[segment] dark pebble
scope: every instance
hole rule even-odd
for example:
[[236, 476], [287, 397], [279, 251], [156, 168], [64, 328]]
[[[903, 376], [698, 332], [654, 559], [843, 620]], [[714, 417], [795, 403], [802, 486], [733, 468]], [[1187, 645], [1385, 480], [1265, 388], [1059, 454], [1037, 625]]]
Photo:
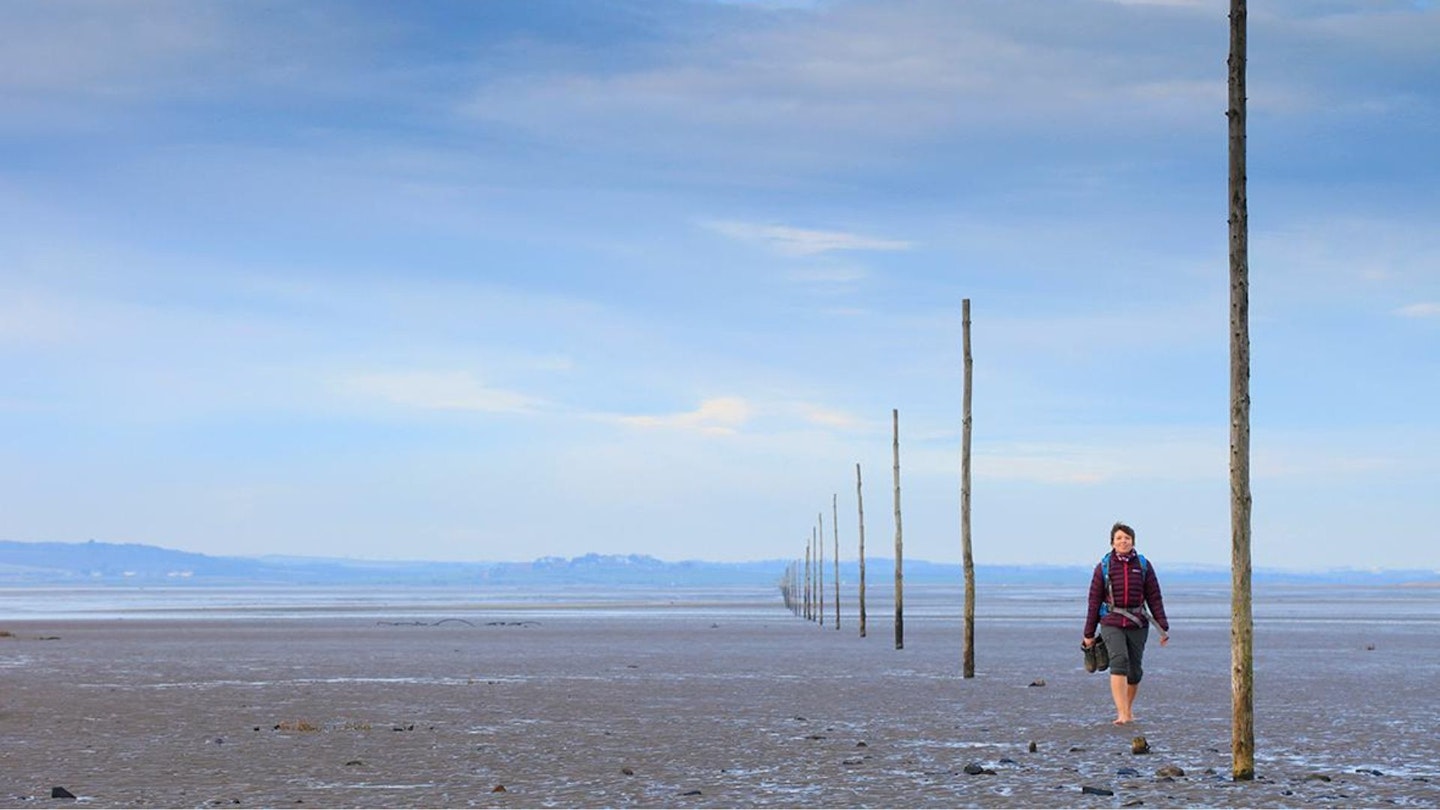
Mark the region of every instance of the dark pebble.
[[1029, 684], [1029, 687], [1044, 687], [1048, 684], [1046, 682], [1043, 678], [1041, 679], [1037, 679], [1033, 681]]
[[998, 764], [1005, 765], [1018, 765], [1017, 761], [1007, 758], [1003, 758], [998, 761]]
[[1311, 774], [1305, 777], [1307, 780], [1318, 781], [1329, 783], [1333, 780], [1328, 775], [1316, 773], [1317, 774]]
[[76, 799], [75, 795], [65, 788], [60, 786], [52, 787], [51, 796], [52, 799]]
[[360, 760], [356, 759], [345, 762], [345, 767], [350, 767], [363, 766], [364, 763]]
[[1116, 775], [1126, 777], [1137, 777], [1141, 775], [1139, 771], [1135, 769], [1126, 767], [1117, 770]]
[[1144, 804], [1143, 799], [1132, 799], [1122, 804], [1122, 807], [1132, 807], [1141, 806]]
[[984, 773], [985, 769], [984, 767], [976, 763], [972, 763], [965, 765], [963, 770], [966, 775], [979, 775]]
[[685, 796], [699, 796], [703, 795], [702, 791], [698, 790], [692, 790], [679, 794]]
[[1085, 785], [1081, 787], [1082, 794], [1102, 796], [1115, 796], [1114, 791], [1108, 789]]
[[1030, 741], [1028, 745], [1028, 751], [1031, 753], [1036, 753], [1038, 750], [1038, 745], [1036, 741]]

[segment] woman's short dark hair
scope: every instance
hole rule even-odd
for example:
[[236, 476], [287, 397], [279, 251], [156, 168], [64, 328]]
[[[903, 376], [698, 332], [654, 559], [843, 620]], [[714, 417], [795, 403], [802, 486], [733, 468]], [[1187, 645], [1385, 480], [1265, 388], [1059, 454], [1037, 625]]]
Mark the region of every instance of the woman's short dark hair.
[[1118, 531], [1122, 531], [1130, 537], [1134, 541], [1136, 537], [1134, 529], [1122, 522], [1116, 522], [1113, 525], [1109, 535], [1109, 539], [1113, 544], [1113, 535]]

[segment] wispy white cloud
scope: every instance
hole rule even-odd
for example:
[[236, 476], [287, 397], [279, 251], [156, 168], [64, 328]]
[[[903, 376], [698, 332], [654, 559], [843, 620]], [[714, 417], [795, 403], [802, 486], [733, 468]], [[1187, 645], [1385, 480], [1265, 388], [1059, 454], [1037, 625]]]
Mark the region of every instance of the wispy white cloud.
[[790, 256], [809, 256], [841, 251], [905, 251], [915, 246], [908, 241], [875, 237], [851, 232], [809, 229], [781, 225], [748, 223], [732, 221], [719, 221], [706, 224], [711, 230], [740, 241], [761, 245], [780, 254]]
[[709, 434], [726, 435], [735, 433], [749, 421], [753, 412], [752, 406], [746, 399], [738, 397], [718, 397], [704, 400], [695, 410], [671, 414], [622, 416], [618, 418], [618, 422], [635, 427], [672, 429], [696, 431]]
[[870, 422], [861, 418], [849, 412], [825, 406], [806, 403], [801, 403], [795, 407], [803, 420], [812, 425], [849, 431], [870, 428]]
[[[762, 171], [773, 182], [839, 158], [852, 165], [898, 165], [887, 157], [901, 143], [928, 148], [939, 139], [971, 134], [988, 140], [1009, 132], [1052, 139], [1058, 118], [1072, 128], [1110, 128], [1112, 132], [1190, 131], [1223, 111], [1223, 77], [1217, 80], [1199, 27], [1206, 23], [1201, 13], [1177, 14], [1173, 8], [1138, 8], [1109, 11], [1134, 20], [1098, 34], [1089, 27], [1105, 25], [1093, 4], [981, 4], [909, 2], [888, 4], [832, 3], [773, 17], [764, 25], [720, 26], [694, 47], [651, 52], [650, 58], [615, 67], [575, 67], [576, 58], [561, 62], [569, 67], [510, 75], [483, 83], [453, 106], [461, 120], [499, 123], [554, 141], [612, 142], [638, 153], [684, 154], [689, 165], [701, 153], [734, 171]], [[1076, 28], [1077, 36], [1056, 48], [1054, 28]], [[1200, 9], [1206, 6], [1172, 0], [1144, 4]]]
[[353, 393], [407, 407], [428, 410], [465, 411], [519, 414], [533, 412], [543, 405], [542, 401], [522, 393], [488, 386], [466, 371], [434, 372], [417, 371], [413, 372], [363, 373], [342, 380], [341, 387]]
[[1395, 311], [1397, 315], [1410, 318], [1423, 318], [1440, 317], [1440, 302], [1420, 302], [1401, 307]]

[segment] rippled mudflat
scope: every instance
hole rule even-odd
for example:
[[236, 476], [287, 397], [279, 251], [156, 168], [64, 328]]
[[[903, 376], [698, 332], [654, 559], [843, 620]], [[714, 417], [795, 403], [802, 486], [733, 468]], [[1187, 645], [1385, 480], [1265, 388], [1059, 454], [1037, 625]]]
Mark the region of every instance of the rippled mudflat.
[[[242, 602], [55, 611], [0, 622], [0, 749], [0, 806], [52, 805], [51, 789], [60, 785], [94, 807], [955, 807], [1290, 807], [1433, 806], [1440, 804], [1440, 704], [1433, 693], [1440, 668], [1440, 594], [1423, 591], [1306, 591], [1257, 602], [1257, 782], [1230, 782], [1229, 625], [1221, 598], [1210, 592], [1172, 595], [1173, 644], [1150, 647], [1135, 727], [1115, 729], [1103, 676], [1083, 673], [1071, 595], [1023, 590], [983, 594], [976, 639], [978, 678], [960, 679], [960, 623], [947, 594], [919, 592], [906, 621], [905, 649], [896, 651], [889, 604], [871, 604], [868, 638], [860, 638], [851, 604], [838, 630], [794, 618], [769, 593], [543, 600], [489, 604], [399, 593], [307, 602], [303, 593], [269, 594]], [[1132, 754], [1135, 735], [1146, 736], [1153, 753]], [[1157, 777], [1163, 766], [1178, 766], [1184, 776]]]

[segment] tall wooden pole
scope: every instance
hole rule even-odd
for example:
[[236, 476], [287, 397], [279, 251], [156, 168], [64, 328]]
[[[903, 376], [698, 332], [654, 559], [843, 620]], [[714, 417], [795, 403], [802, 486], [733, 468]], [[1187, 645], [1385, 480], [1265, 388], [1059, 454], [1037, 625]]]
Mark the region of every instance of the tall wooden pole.
[[825, 604], [824, 557], [823, 553], [824, 547], [823, 513], [818, 514], [817, 557], [818, 562], [817, 569], [819, 598], [818, 599], [819, 609], [818, 618], [819, 624], [822, 628], [825, 623]]
[[840, 573], [838, 527], [838, 493], [832, 493], [832, 530], [834, 537], [834, 600], [835, 604], [834, 617], [834, 628], [839, 631], [841, 625], [840, 618], [841, 609], [840, 604]]
[[1246, 48], [1247, 14], [1246, 0], [1231, 0], [1231, 50], [1229, 60], [1229, 197], [1231, 370], [1230, 377], [1230, 406], [1232, 554], [1232, 780], [1249, 781], [1254, 779], [1253, 654], [1253, 631], [1251, 583], [1250, 396], [1249, 392], [1250, 358], [1248, 319], [1248, 220], [1246, 150]]
[[961, 519], [962, 553], [965, 591], [964, 600], [964, 637], [962, 667], [962, 678], [973, 678], [975, 674], [974, 639], [975, 583], [971, 530], [971, 455], [972, 401], [972, 363], [970, 329], [970, 299], [962, 300], [963, 366], [961, 488]]
[[801, 560], [798, 558], [794, 561], [792, 574], [793, 580], [793, 588], [796, 595], [797, 604], [796, 609], [796, 616], [800, 615], [801, 606], [799, 602], [802, 591], [801, 584]]
[[861, 473], [861, 465], [857, 462], [856, 467], [857, 485], [858, 541], [858, 555], [859, 559], [858, 584], [859, 636], [863, 638], [867, 635], [866, 586], [865, 540], [863, 507], [863, 497]]
[[813, 538], [811, 543], [807, 544], [805, 557], [804, 584], [804, 617], [807, 621], [812, 619], [812, 608], [813, 602], [812, 585], [813, 581], [812, 566], [812, 552]]
[[898, 651], [904, 647], [903, 612], [903, 540], [901, 514], [901, 502], [898, 421], [898, 409], [892, 409], [893, 433], [894, 508], [895, 530], [895, 540], [894, 579], [895, 647]]

